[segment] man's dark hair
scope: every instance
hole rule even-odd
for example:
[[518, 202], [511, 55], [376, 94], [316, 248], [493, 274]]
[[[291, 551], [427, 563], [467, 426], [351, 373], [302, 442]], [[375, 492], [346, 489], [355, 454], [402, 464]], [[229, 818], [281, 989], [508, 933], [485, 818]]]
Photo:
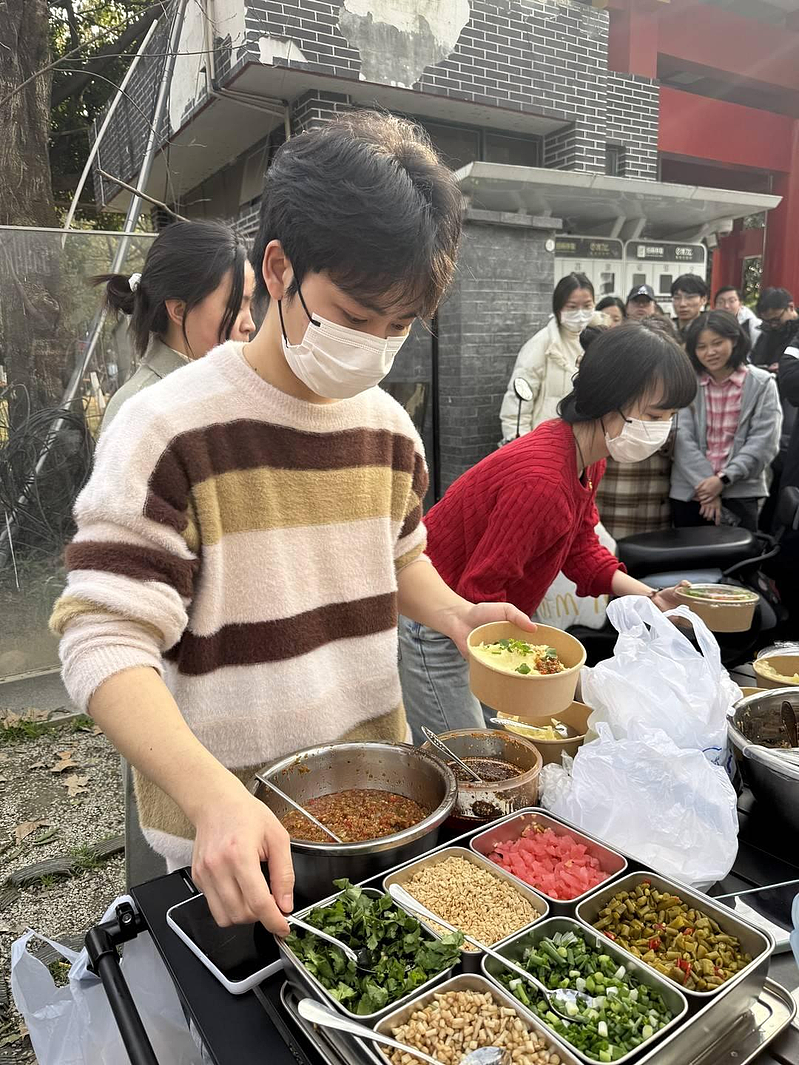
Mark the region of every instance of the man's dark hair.
[[714, 298], [715, 303], [721, 295], [730, 292], [734, 292], [740, 301], [742, 297], [740, 289], [735, 286], [728, 285], [720, 287], [716, 292]]
[[257, 277], [257, 296], [267, 297], [262, 264], [269, 241], [279, 240], [295, 274], [286, 296], [291, 299], [308, 274], [326, 272], [334, 283], [358, 302], [382, 310], [401, 305], [423, 317], [431, 317], [453, 277], [461, 228], [461, 194], [451, 171], [443, 164], [422, 128], [391, 114], [365, 111], [349, 114], [321, 128], [293, 137], [280, 147], [266, 175], [259, 230], [250, 256]]
[[686, 408], [694, 399], [697, 388], [697, 378], [684, 351], [660, 326], [653, 325], [651, 318], [640, 321], [628, 320], [617, 327], [606, 331], [592, 341], [585, 352], [573, 381], [572, 391], [558, 405], [559, 416], [570, 424], [597, 420], [613, 412], [626, 412], [637, 402], [661, 389], [658, 406], [665, 410]]
[[686, 335], [685, 342], [686, 352], [696, 372], [701, 373], [707, 372], [695, 353], [700, 335], [704, 330], [710, 330], [733, 342], [732, 352], [727, 364], [734, 370], [745, 363], [750, 351], [750, 340], [734, 315], [724, 310], [714, 310], [702, 314], [692, 323]]
[[601, 335], [612, 327], [602, 324], [586, 326], [579, 334], [579, 342], [584, 352], [588, 349], [589, 345]]
[[[168, 330], [169, 318], [165, 303], [170, 299], [185, 301], [187, 314], [223, 283], [227, 274], [231, 272], [231, 286], [218, 337], [219, 344], [229, 338], [242, 304], [247, 247], [228, 225], [216, 221], [178, 221], [164, 228], [152, 243], [146, 257], [138, 287], [132, 292], [128, 275], [104, 274], [91, 278], [93, 285], [106, 285], [106, 304], [113, 313], [129, 315], [134, 348], [143, 357], [152, 335], [162, 336]], [[184, 314], [183, 337], [188, 344]]]
[[683, 274], [676, 278], [671, 287], [670, 291], [672, 298], [679, 291], [691, 295], [698, 295], [706, 299], [709, 293], [707, 283], [699, 275], [691, 274]]
[[572, 294], [579, 289], [584, 289], [590, 291], [592, 299], [594, 298], [594, 286], [586, 274], [579, 272], [572, 272], [560, 279], [554, 288], [552, 307], [556, 319], [560, 324], [560, 316], [562, 311]]
[[595, 309], [598, 311], [602, 311], [611, 306], [615, 306], [620, 312], [623, 318], [627, 318], [627, 312], [625, 303], [618, 297], [612, 296], [605, 296], [597, 303]]
[[760, 317], [765, 311], [777, 310], [784, 311], [793, 300], [793, 296], [787, 289], [779, 287], [767, 287], [761, 291], [756, 307], [756, 312]]

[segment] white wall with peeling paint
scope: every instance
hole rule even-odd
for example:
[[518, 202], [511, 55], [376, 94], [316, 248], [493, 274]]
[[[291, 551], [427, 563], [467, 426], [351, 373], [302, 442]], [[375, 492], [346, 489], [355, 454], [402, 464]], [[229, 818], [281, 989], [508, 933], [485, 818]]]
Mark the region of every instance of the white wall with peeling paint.
[[245, 6], [242, 0], [193, 0], [187, 6], [185, 18], [169, 96], [169, 117], [173, 132], [181, 127], [185, 118], [205, 92], [206, 39], [204, 24], [206, 17], [212, 18], [213, 31], [208, 34], [209, 40], [230, 38], [234, 57], [237, 49], [245, 40]]

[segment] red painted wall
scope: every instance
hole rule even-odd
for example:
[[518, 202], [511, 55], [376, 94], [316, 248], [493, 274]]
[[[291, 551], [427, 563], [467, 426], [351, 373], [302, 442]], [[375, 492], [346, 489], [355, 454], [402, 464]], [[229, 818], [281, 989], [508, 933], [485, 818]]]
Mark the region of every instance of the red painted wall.
[[772, 171], [788, 171], [790, 164], [794, 120], [786, 116], [700, 96], [662, 85], [660, 92], [659, 150], [664, 153]]

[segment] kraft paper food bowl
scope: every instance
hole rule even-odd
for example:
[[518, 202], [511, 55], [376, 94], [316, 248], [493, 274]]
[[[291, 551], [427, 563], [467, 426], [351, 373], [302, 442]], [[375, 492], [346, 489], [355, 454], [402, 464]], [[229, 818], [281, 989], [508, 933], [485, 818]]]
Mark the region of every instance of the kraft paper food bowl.
[[[584, 742], [587, 731], [587, 723], [592, 710], [584, 704], [575, 700], [566, 710], [554, 715], [546, 715], [538, 719], [523, 718], [519, 715], [510, 715], [500, 711], [498, 717], [503, 720], [503, 727], [525, 738], [536, 747], [541, 755], [543, 764], [561, 764], [561, 757], [564, 752], [572, 758]], [[523, 721], [532, 725], [543, 727], [550, 725], [553, 716], [574, 730], [577, 734], [570, 737], [551, 740], [536, 738], [523, 729], [514, 728], [513, 721]]]
[[[777, 688], [795, 686], [799, 686], [799, 655], [772, 655], [756, 659], [752, 665], [757, 677], [759, 688]], [[771, 676], [766, 672], [771, 667], [778, 673], [777, 677]]]
[[[478, 627], [469, 634], [468, 641], [471, 692], [485, 705], [512, 716], [517, 715], [527, 722], [558, 715], [570, 707], [574, 699], [579, 674], [586, 660], [586, 651], [582, 644], [570, 634], [552, 627], [541, 625], [532, 633], [526, 632], [509, 622], [495, 622]], [[476, 657], [473, 649], [482, 643], [491, 644], [502, 639], [523, 640], [534, 645], [547, 645], [555, 648], [565, 668], [563, 672], [549, 675], [523, 675], [502, 670]]]
[[[751, 627], [756, 607], [760, 598], [758, 594], [736, 586], [716, 584], [695, 584], [686, 590], [695, 594], [687, 594], [679, 589], [675, 592], [679, 605], [685, 605], [702, 619], [711, 631], [719, 633], [748, 631]], [[734, 593], [747, 592], [747, 598], [737, 601], [722, 601], [712, 598], [727, 591]], [[708, 598], [701, 598], [702, 591], [707, 591]]]

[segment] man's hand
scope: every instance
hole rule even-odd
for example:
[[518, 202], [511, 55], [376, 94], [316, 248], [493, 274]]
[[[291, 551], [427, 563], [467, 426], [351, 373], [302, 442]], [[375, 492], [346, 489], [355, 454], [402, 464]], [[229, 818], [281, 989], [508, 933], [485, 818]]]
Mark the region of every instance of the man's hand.
[[724, 486], [721, 480], [718, 476], [714, 475], [703, 480], [696, 486], [695, 493], [695, 499], [701, 504], [707, 504], [717, 497], [720, 496]]
[[450, 619], [445, 622], [446, 626], [439, 629], [453, 640], [464, 658], [468, 658], [467, 640], [469, 633], [474, 629], [489, 622], [506, 621], [511, 622], [521, 629], [531, 633], [537, 628], [525, 613], [508, 603], [491, 603], [471, 604], [465, 603], [464, 608], [452, 614]]
[[677, 591], [690, 587], [690, 581], [682, 581], [676, 586], [660, 590], [652, 599], [653, 603], [662, 611], [666, 611], [676, 608], [680, 603], [677, 597]]
[[[196, 820], [196, 834], [192, 863], [192, 879], [205, 894], [214, 920], [222, 927], [259, 921], [269, 930], [279, 935], [288, 935], [289, 927], [283, 915], [292, 911], [294, 878], [288, 834], [271, 811], [261, 802], [252, 796], [236, 778], [231, 778], [231, 787], [223, 796], [210, 796]], [[269, 862], [269, 886], [260, 867], [260, 862]]]
[[716, 525], [720, 525], [721, 513], [721, 498], [718, 496], [709, 501], [700, 505], [700, 516], [707, 521]]

